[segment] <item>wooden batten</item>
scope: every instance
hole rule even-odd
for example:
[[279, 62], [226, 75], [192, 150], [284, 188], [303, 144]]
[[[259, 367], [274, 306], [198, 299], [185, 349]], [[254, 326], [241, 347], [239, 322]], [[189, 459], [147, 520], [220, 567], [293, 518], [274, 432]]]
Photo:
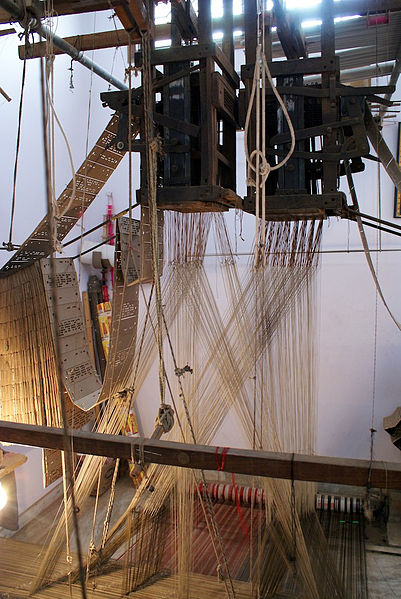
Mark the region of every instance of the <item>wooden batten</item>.
[[[71, 438], [76, 452], [95, 455], [129, 459], [143, 454], [145, 462], [171, 465], [185, 468], [209, 470], [220, 470], [219, 452], [224, 451], [224, 471], [266, 477], [341, 484], [388, 489], [401, 489], [401, 464], [352, 459], [259, 451], [231, 448], [221, 448], [141, 438], [76, 431]], [[63, 449], [64, 445], [63, 429], [0, 421], [0, 440], [42, 447]]]

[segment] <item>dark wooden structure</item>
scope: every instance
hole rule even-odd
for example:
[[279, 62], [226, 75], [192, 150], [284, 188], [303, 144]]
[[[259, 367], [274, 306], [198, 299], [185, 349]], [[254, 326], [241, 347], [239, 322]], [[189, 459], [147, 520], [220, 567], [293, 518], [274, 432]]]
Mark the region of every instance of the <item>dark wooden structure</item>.
[[[198, 445], [151, 439], [75, 431], [69, 438], [76, 452], [86, 454], [129, 459], [134, 458], [139, 462], [164, 464], [186, 468], [232, 472], [241, 474], [307, 481], [326, 482], [387, 489], [401, 489], [401, 465], [397, 463], [374, 462], [375, 461], [292, 454]], [[0, 441], [57, 449], [63, 449], [65, 440], [61, 429], [0, 421]]]
[[[234, 65], [234, 53], [232, 0], [224, 1], [223, 38], [220, 46], [212, 40], [211, 0], [200, 0], [198, 16], [193, 11], [190, 2], [172, 4], [171, 29], [171, 48], [153, 49], [151, 60], [154, 75], [153, 88], [154, 93], [153, 118], [157, 134], [162, 142], [162, 157], [159, 162], [157, 202], [160, 208], [191, 212], [225, 210], [236, 207], [255, 214], [255, 189], [250, 186], [244, 199], [236, 195], [236, 131], [244, 127], [247, 108], [250, 100], [257, 45], [261, 36], [256, 0], [250, 0], [244, 4], [245, 63], [241, 68], [242, 89]], [[271, 73], [287, 108], [296, 133], [296, 147], [291, 159], [283, 168], [273, 172], [266, 182], [267, 218], [271, 220], [289, 220], [333, 216], [347, 216], [345, 194], [339, 191], [339, 178], [345, 174], [344, 160], [349, 162], [352, 173], [364, 170], [363, 158], [369, 158], [369, 144], [364, 122], [365, 103], [370, 100], [385, 106], [392, 103], [377, 94], [391, 95], [395, 86], [356, 88], [340, 84], [340, 63], [335, 51], [334, 0], [322, 1], [321, 56], [310, 58], [298, 20], [288, 17], [281, 0], [274, 0], [274, 17], [280, 42], [287, 60], [273, 61], [269, 19], [265, 24], [265, 53]], [[273, 167], [289, 150], [290, 134], [278, 102], [269, 84], [266, 88], [266, 106], [265, 131], [268, 160]], [[103, 104], [118, 111], [120, 123], [115, 143], [119, 150], [128, 150], [128, 92], [109, 92], [101, 95]], [[141, 87], [131, 92], [132, 101], [131, 112], [140, 130], [143, 113], [143, 97]], [[143, 158], [141, 188], [138, 192], [138, 202], [147, 204], [147, 184]], [[256, 116], [253, 110], [249, 135], [250, 153], [255, 149]], [[140, 139], [132, 143], [132, 149], [145, 156], [144, 141]], [[319, 76], [319, 83], [308, 84], [305, 78], [311, 75]], [[135, 58], [136, 67], [141, 67], [142, 54], [138, 52]]]

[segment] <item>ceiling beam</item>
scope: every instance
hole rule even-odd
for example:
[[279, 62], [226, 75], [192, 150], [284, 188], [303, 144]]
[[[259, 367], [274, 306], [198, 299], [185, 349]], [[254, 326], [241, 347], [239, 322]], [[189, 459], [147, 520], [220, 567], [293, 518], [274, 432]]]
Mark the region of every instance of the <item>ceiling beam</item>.
[[295, 15], [289, 11], [286, 10], [284, 5], [283, 0], [273, 0], [274, 4], [274, 15], [277, 26], [277, 33], [281, 43], [284, 52], [287, 59], [303, 58], [307, 56], [307, 52], [304, 34], [301, 27], [299, 15]]
[[[368, 485], [376, 488], [401, 489], [401, 464], [351, 459], [325, 457], [286, 453], [280, 453], [231, 448], [223, 448], [141, 438], [74, 431], [70, 438], [77, 453], [128, 459], [137, 458], [149, 463], [155, 463], [195, 469], [212, 470], [222, 470], [235, 473], [284, 479], [346, 484], [364, 487]], [[64, 449], [63, 429], [0, 421], [0, 440], [25, 445], [56, 449]]]
[[[401, 0], [343, 0], [340, 2], [335, 2], [333, 10], [334, 17], [343, 17], [358, 14], [362, 15], [373, 14], [383, 11], [401, 11]], [[78, 14], [90, 12], [109, 10], [123, 4], [123, 0], [73, 0], [68, 2], [64, 0], [53, 0], [54, 10], [58, 16]], [[303, 7], [290, 11], [300, 15], [303, 19], [320, 18], [320, 7], [318, 6]], [[234, 15], [234, 28], [244, 28], [244, 15]], [[11, 20], [7, 11], [0, 9], [0, 23], [7, 23]], [[213, 20], [213, 28], [223, 28], [223, 18]]]
[[130, 35], [132, 37], [136, 39], [140, 33], [151, 29], [152, 25], [150, 18], [144, 5], [143, 0], [122, 0], [119, 4], [115, 6], [115, 12], [125, 29]]

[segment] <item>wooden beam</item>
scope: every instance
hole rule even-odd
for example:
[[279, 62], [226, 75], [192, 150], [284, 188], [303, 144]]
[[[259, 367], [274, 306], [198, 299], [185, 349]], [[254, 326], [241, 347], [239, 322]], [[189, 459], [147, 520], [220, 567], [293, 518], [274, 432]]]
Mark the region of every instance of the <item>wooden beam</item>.
[[[71, 15], [97, 11], [109, 10], [119, 3], [118, 0], [72, 0], [68, 1], [64, 0], [53, 0], [54, 11], [58, 16], [67, 15]], [[0, 8], [0, 23], [8, 23], [10, 20], [10, 14], [5, 10]]]
[[[187, 468], [209, 470], [220, 470], [257, 476], [352, 485], [364, 487], [369, 483], [370, 487], [389, 489], [401, 489], [401, 464], [362, 460], [259, 451], [231, 448], [221, 448], [142, 438], [100, 434], [88, 432], [74, 431], [71, 440], [77, 453], [129, 459], [133, 458], [144, 459], [146, 463], [157, 463]], [[19, 444], [56, 449], [64, 449], [63, 429], [0, 421], [0, 440]]]
[[122, 0], [115, 8], [115, 12], [127, 32], [136, 39], [138, 33], [146, 31], [153, 27], [146, 9], [142, 0]]
[[[335, 4], [334, 11], [334, 17], [343, 17], [357, 14], [364, 15], [370, 13], [374, 14], [384, 11], [391, 11], [389, 12], [401, 11], [401, 0], [344, 0]], [[122, 0], [53, 0], [54, 10], [58, 16], [79, 14], [83, 13], [108, 10], [122, 4]], [[319, 6], [313, 6], [307, 7], [300, 5], [301, 8], [291, 11], [301, 13], [302, 19], [319, 18]], [[6, 10], [0, 8], [0, 24], [7, 23], [10, 21], [10, 16]], [[240, 28], [244, 26], [244, 19], [243, 15], [234, 15], [234, 28]], [[213, 20], [213, 29], [218, 28], [223, 29], [223, 18]]]
[[287, 59], [295, 59], [307, 57], [307, 53], [305, 39], [301, 26], [299, 15], [294, 15], [291, 11], [287, 11], [284, 6], [283, 0], [273, 0], [274, 4], [274, 14], [277, 27], [277, 33], [281, 43], [282, 47]]
[[[87, 51], [128, 45], [128, 39], [127, 32], [123, 29], [119, 30], [114, 30], [96, 33], [72, 36], [63, 39], [79, 51]], [[25, 52], [25, 45], [20, 45], [18, 48], [19, 59], [45, 57], [47, 42], [45, 41], [28, 46], [27, 52]], [[54, 56], [66, 53], [61, 49], [55, 46], [53, 50]], [[133, 43], [140, 43], [140, 33], [131, 38]]]
[[[78, 50], [83, 52], [93, 50], [119, 47], [128, 45], [128, 37], [126, 29], [119, 29], [102, 32], [66, 37], [65, 41], [72, 45]], [[28, 52], [25, 54], [25, 45], [19, 45], [18, 50], [19, 58], [23, 60], [26, 56], [27, 59], [33, 58], [46, 57], [46, 42], [40, 42], [34, 44], [28, 48]], [[164, 24], [156, 26], [156, 40], [168, 39], [170, 35], [170, 24]], [[139, 44], [142, 40], [139, 32], [134, 32], [130, 35], [132, 44]], [[55, 46], [53, 53], [57, 56], [65, 52]]]

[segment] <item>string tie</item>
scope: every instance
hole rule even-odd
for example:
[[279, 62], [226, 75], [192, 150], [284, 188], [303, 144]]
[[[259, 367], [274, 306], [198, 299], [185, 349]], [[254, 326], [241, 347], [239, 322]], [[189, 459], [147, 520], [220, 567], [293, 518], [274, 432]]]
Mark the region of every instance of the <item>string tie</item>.
[[[215, 456], [216, 456], [217, 468], [218, 471], [224, 471], [226, 458], [229, 448], [225, 446], [222, 450], [221, 454], [219, 454], [220, 447], [216, 447]], [[218, 459], [221, 458], [220, 460]]]
[[191, 374], [193, 373], [193, 369], [187, 364], [182, 368], [176, 368], [175, 371], [176, 376], [179, 377], [183, 376], [186, 372], [189, 372]]

